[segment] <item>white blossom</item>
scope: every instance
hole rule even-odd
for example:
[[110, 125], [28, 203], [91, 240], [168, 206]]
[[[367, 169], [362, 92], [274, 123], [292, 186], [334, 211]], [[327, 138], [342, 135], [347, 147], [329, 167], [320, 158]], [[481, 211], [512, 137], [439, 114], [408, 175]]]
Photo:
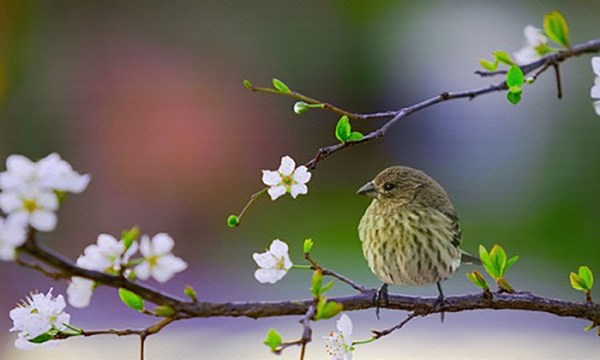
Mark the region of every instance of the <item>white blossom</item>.
[[3, 190], [21, 191], [31, 189], [53, 191], [55, 190], [76, 193], [80, 193], [85, 190], [90, 180], [90, 175], [81, 175], [74, 171], [71, 166], [56, 153], [52, 153], [39, 161], [35, 163], [21, 155], [12, 155], [8, 157], [6, 163], [7, 171], [0, 173], [0, 188]]
[[593, 70], [596, 76], [594, 83], [594, 85], [591, 89], [590, 94], [593, 99], [597, 99], [594, 102], [594, 106], [596, 114], [600, 116], [600, 57], [593, 57], [591, 61]]
[[526, 43], [525, 46], [513, 54], [513, 56], [517, 64], [522, 65], [530, 63], [541, 58], [542, 55], [548, 52], [547, 44], [549, 39], [543, 34], [541, 30], [531, 25], [527, 25], [523, 31]]
[[278, 239], [275, 239], [270, 246], [269, 250], [263, 253], [253, 253], [253, 259], [259, 267], [255, 272], [254, 277], [261, 283], [269, 283], [273, 284], [282, 279], [293, 265], [288, 253], [288, 245]]
[[[14, 343], [17, 348], [25, 350], [30, 349], [38, 345], [29, 341], [53, 329], [60, 331], [65, 330], [70, 320], [70, 315], [64, 312], [66, 305], [64, 298], [60, 295], [54, 298], [52, 295], [52, 288], [46, 295], [38, 293], [32, 294], [22, 304], [11, 310], [9, 315], [13, 322], [13, 326], [9, 331], [19, 331], [18, 338]], [[56, 341], [49, 341], [42, 344], [46, 346], [56, 345]]]
[[95, 285], [94, 281], [86, 278], [80, 277], [72, 277], [67, 289], [68, 303], [72, 306], [78, 308], [84, 308], [88, 306], [90, 302], [93, 292]]
[[16, 249], [26, 242], [27, 232], [26, 227], [19, 221], [15, 221], [13, 217], [10, 217], [6, 219], [0, 217], [0, 260], [9, 261], [14, 260], [16, 256]]
[[329, 336], [324, 337], [327, 352], [331, 360], [352, 360], [352, 352], [354, 349], [352, 345], [352, 340], [351, 336], [353, 331], [353, 325], [351, 320], [345, 313], [337, 320], [337, 328], [338, 332], [330, 332]]
[[59, 204], [57, 197], [53, 192], [31, 188], [21, 191], [7, 191], [0, 193], [0, 207], [4, 213], [8, 214], [17, 221], [24, 224], [28, 224], [35, 229], [41, 231], [51, 231], [55, 229], [57, 222], [57, 217], [55, 212], [58, 208]]
[[97, 244], [93, 244], [86, 247], [83, 254], [77, 260], [77, 265], [85, 269], [111, 273], [118, 273], [122, 267], [137, 250], [137, 242], [133, 242], [129, 249], [126, 249], [125, 244], [122, 240], [118, 240], [113, 236], [106, 234], [100, 234], [97, 239]]
[[151, 238], [146, 235], [142, 236], [140, 243], [140, 252], [143, 257], [143, 262], [134, 268], [134, 272], [139, 279], [146, 280], [152, 277], [157, 281], [163, 283], [172, 278], [175, 274], [184, 270], [187, 268], [187, 263], [181, 259], [171, 254], [174, 245], [174, 241], [167, 233], [160, 233]]
[[290, 193], [293, 198], [295, 198], [300, 194], [306, 194], [308, 191], [306, 184], [311, 178], [311, 174], [305, 166], [296, 167], [295, 161], [289, 156], [282, 157], [280, 166], [277, 171], [263, 170], [263, 174], [262, 179], [263, 183], [269, 186], [268, 192], [272, 199], [275, 200], [286, 193]]

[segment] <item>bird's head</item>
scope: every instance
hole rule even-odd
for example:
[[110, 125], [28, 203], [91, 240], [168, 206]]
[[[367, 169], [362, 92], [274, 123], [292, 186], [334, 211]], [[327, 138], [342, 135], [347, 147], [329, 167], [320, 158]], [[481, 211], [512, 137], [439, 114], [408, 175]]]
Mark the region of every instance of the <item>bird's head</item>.
[[362, 186], [357, 192], [357, 194], [369, 196], [383, 202], [402, 204], [406, 204], [414, 201], [427, 200], [422, 197], [429, 197], [428, 194], [445, 195], [445, 191], [431, 178], [422, 171], [407, 167], [401, 166], [394, 166], [386, 169], [381, 172], [371, 181]]

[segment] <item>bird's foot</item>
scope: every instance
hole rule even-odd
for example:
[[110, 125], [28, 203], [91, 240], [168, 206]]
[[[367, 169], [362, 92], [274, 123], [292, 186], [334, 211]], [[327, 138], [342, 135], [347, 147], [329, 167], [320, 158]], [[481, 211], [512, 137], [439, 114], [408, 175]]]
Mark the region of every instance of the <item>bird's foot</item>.
[[445, 316], [444, 308], [445, 306], [445, 297], [442, 290], [440, 283], [438, 281], [437, 285], [439, 293], [438, 297], [435, 302], [433, 306], [435, 310], [440, 310], [441, 320], [442, 324], [444, 322]]
[[388, 286], [387, 284], [383, 284], [377, 291], [374, 296], [373, 301], [373, 303], [376, 308], [376, 316], [379, 321], [379, 317], [380, 309], [381, 305], [388, 305], [389, 301], [388, 292]]

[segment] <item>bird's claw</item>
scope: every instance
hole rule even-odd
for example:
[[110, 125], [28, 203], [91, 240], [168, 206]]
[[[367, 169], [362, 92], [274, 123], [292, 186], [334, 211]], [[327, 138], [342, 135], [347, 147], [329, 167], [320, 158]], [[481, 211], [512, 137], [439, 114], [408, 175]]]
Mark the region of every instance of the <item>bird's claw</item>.
[[388, 290], [388, 286], [387, 284], [383, 284], [377, 291], [374, 296], [373, 301], [374, 304], [376, 308], [376, 316], [379, 321], [380, 318], [379, 316], [381, 305], [387, 306], [389, 303]]

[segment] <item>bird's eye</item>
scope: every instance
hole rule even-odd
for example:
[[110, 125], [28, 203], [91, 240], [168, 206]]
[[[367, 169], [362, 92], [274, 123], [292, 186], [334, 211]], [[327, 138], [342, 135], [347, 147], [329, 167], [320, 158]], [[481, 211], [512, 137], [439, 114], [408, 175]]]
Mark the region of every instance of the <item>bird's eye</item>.
[[390, 191], [396, 188], [396, 184], [392, 183], [385, 183], [383, 187], [385, 191]]

